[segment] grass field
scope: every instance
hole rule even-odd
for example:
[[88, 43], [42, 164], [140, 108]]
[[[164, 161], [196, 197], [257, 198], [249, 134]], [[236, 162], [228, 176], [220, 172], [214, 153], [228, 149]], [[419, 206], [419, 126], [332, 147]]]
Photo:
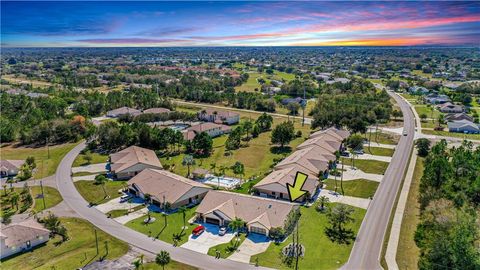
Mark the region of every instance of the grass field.
[[208, 250], [208, 255], [212, 256], [216, 256], [216, 251], [219, 250], [220, 252], [220, 257], [222, 258], [226, 258], [230, 256], [234, 253], [233, 248], [233, 247], [236, 243], [237, 248], [242, 244], [245, 239], [245, 234], [241, 233], [240, 236], [239, 241], [237, 241], [237, 237], [235, 237], [230, 241], [226, 243], [222, 244], [212, 247]]
[[[95, 238], [94, 233], [95, 227], [84, 220], [76, 218], [59, 218], [67, 229], [70, 239], [62, 243], [58, 237], [49, 240], [46, 244], [26, 253], [11, 258], [5, 261], [2, 261], [1, 268], [5, 270], [10, 269], [14, 270], [25, 269], [78, 269], [105, 255], [107, 259], [112, 259], [117, 258], [125, 254], [128, 250], [128, 244], [120, 241], [102, 231], [97, 229], [97, 233], [99, 245], [99, 255], [96, 255]], [[108, 243], [108, 255], [106, 255], [105, 246], [106, 240]]]
[[426, 114], [428, 119], [429, 118], [438, 119], [438, 118], [441, 113], [437, 110], [432, 107], [430, 108], [425, 105], [415, 105], [414, 107], [417, 112], [419, 116], [423, 114]]
[[137, 206], [136, 206], [130, 209], [118, 209], [109, 211], [107, 214], [110, 218], [114, 218], [126, 215], [130, 212], [134, 212], [146, 207], [142, 204]]
[[[309, 208], [301, 207], [302, 216], [300, 217], [299, 232], [300, 243], [305, 246], [305, 256], [299, 262], [299, 269], [337, 269], [347, 262], [353, 243], [347, 244], [338, 244], [331, 241], [326, 235], [324, 231], [328, 223], [326, 214], [318, 212], [315, 205]], [[280, 255], [282, 248], [291, 243], [291, 236], [283, 242], [279, 244], [271, 244], [266, 252], [252, 256], [250, 262], [255, 263], [257, 257], [259, 265], [279, 269], [292, 269], [283, 263]], [[355, 208], [353, 216], [356, 221], [348, 226], [357, 233], [366, 211], [359, 208]], [[329, 204], [328, 207], [332, 207], [336, 204]]]
[[253, 92], [255, 92], [255, 89], [259, 89], [257, 90], [260, 91], [261, 87], [260, 83], [256, 80], [259, 78], [262, 78], [266, 80], [267, 80], [265, 75], [257, 72], [249, 72], [249, 77], [247, 81], [241, 85], [236, 87], [235, 88], [236, 91]]
[[[356, 159], [354, 162], [356, 168], [357, 168], [367, 173], [380, 174], [384, 174], [389, 164], [390, 163], [380, 161], [372, 160], [362, 160]], [[351, 158], [342, 158], [343, 161], [345, 166], [349, 166], [353, 163], [352, 162]]]
[[[167, 222], [165, 226], [165, 217], [160, 213], [151, 213], [151, 217], [155, 218], [157, 220], [153, 223], [146, 225], [143, 220], [147, 217], [146, 215], [128, 222], [126, 226], [142, 233], [169, 243], [173, 243], [173, 234], [178, 234], [182, 232], [183, 222], [183, 217], [182, 213], [176, 212], [178, 213], [172, 213], [167, 216]], [[189, 225], [188, 220], [194, 216], [195, 211], [197, 207], [193, 207], [188, 209], [186, 213], [185, 223], [187, 227], [183, 232], [181, 239], [178, 243], [178, 246], [186, 242], [191, 231], [196, 225]]]
[[[164, 270], [194, 270], [198, 269], [198, 268], [188, 265], [180, 263], [175, 261], [171, 261], [168, 265], [165, 266]], [[142, 270], [163, 270], [163, 268], [155, 263], [156, 262], [150, 262], [143, 265]]]
[[[376, 142], [382, 144], [389, 144], [393, 145], [397, 144], [399, 140], [399, 136], [385, 133], [379, 131], [377, 132], [372, 132], [371, 137], [371, 141], [374, 142]], [[370, 136], [371, 135], [367, 134], [367, 138], [369, 138]]]
[[382, 156], [393, 156], [394, 150], [395, 149], [376, 147], [372, 147], [364, 146], [364, 152], [368, 154]]
[[[350, 196], [362, 198], [368, 198], [373, 197], [379, 184], [378, 182], [368, 180], [364, 179], [357, 179], [359, 180], [343, 181], [344, 195], [346, 196]], [[327, 186], [326, 189], [331, 190], [335, 190], [335, 179], [328, 179], [324, 182]], [[337, 192], [341, 194], [341, 186], [340, 179], [338, 176], [337, 181]]]
[[30, 156], [34, 156], [37, 167], [36, 165], [36, 170], [33, 176], [36, 179], [40, 179], [52, 175], [56, 172], [57, 167], [63, 157], [72, 149], [78, 144], [76, 143], [66, 143], [68, 144], [57, 145], [49, 147], [50, 157], [48, 159], [48, 154], [47, 147], [37, 147], [39, 148], [23, 147], [5, 146], [0, 149], [2, 159], [25, 159]]
[[38, 80], [34, 80], [23, 77], [16, 77], [13, 75], [2, 75], [2, 79], [4, 79], [13, 84], [25, 84], [30, 85], [30, 84], [34, 87], [42, 87], [42, 88], [51, 86], [52, 84], [48, 82]]
[[[45, 205], [45, 209], [47, 209], [52, 207], [58, 204], [63, 200], [60, 194], [57, 189], [51, 187], [45, 186], [43, 188], [44, 193]], [[31, 188], [31, 192], [32, 196], [35, 201], [34, 208], [35, 212], [39, 212], [43, 210], [44, 210], [44, 206], [43, 202], [44, 200], [40, 197], [37, 196], [42, 194], [40, 186], [32, 186]]]
[[[104, 163], [108, 161], [108, 155], [106, 155], [95, 153], [90, 153], [92, 159], [90, 163], [91, 164], [93, 164]], [[86, 165], [87, 165], [87, 163], [85, 159], [86, 154], [79, 154], [75, 160], [72, 166], [75, 167]]]
[[467, 134], [459, 133], [444, 131], [439, 131], [422, 129], [422, 133], [427, 134], [440, 136], [451, 137], [466, 139], [479, 140], [480, 140], [480, 134]]
[[94, 181], [81, 180], [74, 183], [76, 188], [82, 196], [87, 202], [92, 202], [96, 204], [100, 204], [112, 199], [120, 196], [119, 190], [125, 187], [127, 181], [107, 181], [105, 184], [105, 189], [106, 193], [111, 197], [107, 199], [104, 198], [104, 194], [103, 190], [101, 186], [94, 183]]
[[402, 223], [401, 228], [399, 241], [396, 258], [399, 269], [418, 269], [418, 265], [417, 265], [420, 254], [419, 250], [415, 243], [414, 238], [416, 227], [420, 220], [419, 219], [420, 211], [419, 209], [418, 196], [420, 181], [423, 174], [424, 165], [423, 167], [424, 158], [418, 157], [416, 163], [412, 181], [407, 199], [407, 201]]

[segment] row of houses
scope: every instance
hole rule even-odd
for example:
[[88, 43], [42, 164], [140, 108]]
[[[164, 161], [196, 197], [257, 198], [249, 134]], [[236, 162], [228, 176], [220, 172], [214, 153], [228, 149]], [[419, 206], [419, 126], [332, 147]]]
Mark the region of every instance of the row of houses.
[[124, 106], [125, 107], [123, 107], [108, 111], [106, 114], [107, 117], [113, 118], [117, 118], [121, 116], [126, 115], [136, 116], [142, 114], [153, 114], [166, 113], [170, 112], [170, 110], [166, 108], [152, 108], [141, 111], [141, 110], [136, 109]]
[[278, 199], [289, 199], [287, 183], [293, 185], [297, 171], [305, 173], [308, 177], [302, 189], [308, 193], [299, 199], [304, 201], [311, 199], [316, 193], [320, 184], [319, 178], [327, 176], [332, 162], [336, 160], [335, 152], [344, 150], [342, 142], [350, 135], [348, 131], [331, 128], [330, 129], [318, 131], [312, 134], [309, 139], [298, 146], [296, 151], [276, 165], [273, 172], [268, 175], [253, 187], [258, 195]]

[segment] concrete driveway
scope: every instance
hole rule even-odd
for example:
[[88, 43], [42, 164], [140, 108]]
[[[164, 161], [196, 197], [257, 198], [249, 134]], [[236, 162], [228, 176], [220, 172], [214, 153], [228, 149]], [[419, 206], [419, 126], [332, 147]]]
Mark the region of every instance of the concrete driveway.
[[271, 242], [268, 237], [259, 234], [251, 233], [238, 248], [236, 252], [227, 258], [227, 259], [246, 263], [250, 263], [251, 256], [261, 253], [265, 252], [269, 246]]
[[107, 167], [106, 169], [107, 163], [99, 163], [97, 164], [92, 164], [84, 166], [74, 167], [72, 167], [72, 173], [82, 172], [95, 173], [107, 172]]
[[233, 233], [228, 233], [223, 236], [218, 235], [219, 227], [211, 224], [202, 224], [206, 229], [200, 236], [196, 237], [190, 235], [188, 241], [184, 244], [181, 247], [195, 251], [200, 253], [207, 254], [209, 249], [220, 244], [226, 243], [230, 241], [234, 237]]
[[117, 197], [105, 203], [95, 206], [95, 208], [104, 213], [108, 213], [109, 211], [116, 210], [120, 210], [124, 209], [127, 210], [143, 204], [143, 200], [134, 196], [133, 201], [134, 202], [130, 203], [128, 201], [122, 202], [120, 202], [120, 197]]

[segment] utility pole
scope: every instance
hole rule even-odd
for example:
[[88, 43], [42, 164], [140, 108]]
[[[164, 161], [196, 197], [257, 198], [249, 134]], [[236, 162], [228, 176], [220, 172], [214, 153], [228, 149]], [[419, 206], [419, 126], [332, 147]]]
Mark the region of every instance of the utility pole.
[[44, 192], [42, 180], [40, 182], [41, 191], [42, 195], [43, 207], [44, 211], [46, 208], [45, 197]]
[[298, 265], [299, 259], [301, 248], [301, 246], [299, 242], [299, 227], [298, 229], [299, 223], [301, 221], [297, 220], [296, 229], [297, 229], [296, 238], [296, 246], [294, 246], [295, 250], [296, 261], [295, 266], [295, 270], [298, 270]]
[[96, 255], [100, 254], [99, 253], [98, 240], [97, 231], [95, 228], [94, 232], [95, 234], [96, 248]]

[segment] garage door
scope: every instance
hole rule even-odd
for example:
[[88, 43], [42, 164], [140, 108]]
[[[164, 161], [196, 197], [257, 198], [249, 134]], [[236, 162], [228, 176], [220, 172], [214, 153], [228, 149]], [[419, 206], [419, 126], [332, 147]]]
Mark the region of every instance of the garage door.
[[207, 217], [206, 220], [207, 223], [218, 225], [220, 224], [220, 221], [218, 219], [210, 218]]
[[250, 231], [251, 233], [255, 233], [259, 234], [266, 235], [266, 229], [257, 227], [252, 227], [254, 226], [250, 227]]

